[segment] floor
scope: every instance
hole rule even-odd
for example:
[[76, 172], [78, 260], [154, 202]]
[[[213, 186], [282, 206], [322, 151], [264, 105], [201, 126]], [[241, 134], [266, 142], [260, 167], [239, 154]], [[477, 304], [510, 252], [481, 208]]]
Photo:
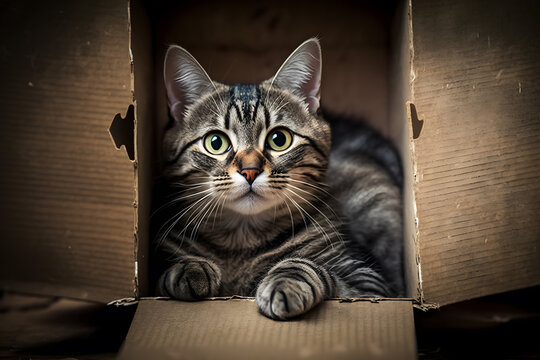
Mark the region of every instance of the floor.
[[[136, 306], [113, 307], [61, 298], [39, 297], [8, 293], [3, 293], [0, 299], [0, 359], [114, 359], [128, 330]], [[424, 313], [415, 309], [415, 317], [419, 359], [540, 359], [540, 287], [536, 287], [447, 306]]]

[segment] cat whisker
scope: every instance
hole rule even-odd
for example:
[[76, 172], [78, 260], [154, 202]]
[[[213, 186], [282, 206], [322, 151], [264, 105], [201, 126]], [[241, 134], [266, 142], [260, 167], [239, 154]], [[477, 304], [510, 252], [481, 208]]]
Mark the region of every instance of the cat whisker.
[[[193, 212], [193, 214], [189, 216], [184, 227], [176, 237], [177, 241], [181, 234], [182, 238], [180, 242], [180, 245], [182, 245], [185, 239], [185, 236], [187, 231], [192, 223], [197, 220], [202, 213], [207, 207], [211, 205], [211, 202], [208, 201], [208, 202], [200, 204]], [[190, 239], [193, 240], [192, 236]], [[214, 194], [209, 194], [212, 195]]]
[[[291, 210], [286, 200], [284, 199], [276, 193], [280, 198], [281, 199], [283, 200], [285, 204], [288, 209], [290, 215], [291, 223], [291, 228], [292, 238], [294, 239], [295, 234], [294, 231], [294, 218]], [[284, 194], [282, 194], [286, 196], [288, 195]], [[275, 223], [275, 220], [274, 221]]]
[[326, 202], [316, 195], [303, 189], [302, 189], [291, 184], [288, 184], [288, 186], [298, 190], [315, 197], [318, 201], [328, 208], [328, 209], [336, 218], [340, 218], [340, 217]]
[[199, 221], [197, 221], [193, 229], [192, 230], [190, 237], [192, 240], [196, 236], [201, 225], [209, 213], [211, 213], [215, 207], [217, 203], [218, 202], [209, 202], [209, 204], [211, 204], [207, 209], [205, 213], [201, 216]]
[[[214, 203], [213, 201], [213, 204], [210, 209], [210, 211], [206, 217], [206, 219], [204, 223], [206, 225], [208, 221], [211, 217], [215, 209], [217, 209], [218, 206], [221, 199], [225, 194], [225, 192], [222, 192], [222, 193]], [[204, 220], [201, 220], [198, 225], [196, 230], [195, 233], [196, 234], [201, 225], [203, 221]], [[214, 219], [215, 221], [215, 216]]]
[[[215, 203], [214, 209], [211, 211], [213, 212], [215, 208], [216, 212], [216, 213], [214, 216], [213, 214], [212, 230], [214, 230], [215, 222], [217, 216], [216, 216], [219, 208], [221, 199], [225, 196], [226, 192], [223, 192]], [[212, 215], [212, 212], [209, 216], [209, 219]]]
[[[321, 233], [329, 245], [333, 248], [333, 244], [330, 238], [322, 226], [300, 205], [294, 200], [290, 197], [284, 193], [284, 194], [297, 208], [301, 213], [305, 213], [305, 214], [312, 222], [315, 226], [317, 230]], [[307, 229], [307, 225], [306, 223], [306, 227]]]
[[173, 199], [160, 206], [158, 209], [154, 210], [150, 217], [152, 217], [158, 212], [164, 208], [170, 206], [171, 206], [186, 199], [198, 196], [212, 191], [214, 189], [205, 189], [205, 190], [197, 192], [198, 193], [191, 194]]
[[202, 201], [212, 195], [212, 193], [206, 195], [192, 204], [187, 208], [175, 215], [161, 226], [157, 233], [160, 233], [162, 228], [168, 224], [169, 222], [173, 222], [171, 224], [164, 233], [163, 233], [158, 242], [158, 246], [162, 243], [164, 239], [168, 236], [170, 232], [176, 225], [184, 215], [188, 212], [195, 206]]
[[[314, 185], [311, 183], [299, 180], [292, 177], [290, 177], [287, 179], [295, 182], [300, 183], [313, 188], [322, 192], [336, 200], [337, 200], [332, 194], [325, 189], [316, 185]], [[326, 185], [327, 184], [321, 183], [318, 184]]]
[[286, 188], [286, 190], [292, 193], [299, 198], [309, 205], [321, 215], [323, 216], [323, 217], [341, 242], [343, 243], [343, 239], [340, 233], [335, 227], [332, 221], [317, 207], [311, 203], [311, 202], [295, 192], [293, 190]]

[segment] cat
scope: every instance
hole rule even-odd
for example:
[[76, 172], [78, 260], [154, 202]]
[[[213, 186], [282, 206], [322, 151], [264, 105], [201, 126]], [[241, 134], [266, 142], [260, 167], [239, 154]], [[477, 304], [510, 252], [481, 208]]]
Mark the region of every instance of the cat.
[[172, 215], [160, 226], [158, 246], [167, 256], [168, 265], [157, 281], [158, 294], [184, 300], [195, 300], [207, 297], [238, 295], [255, 297], [261, 313], [275, 320], [286, 320], [304, 313], [328, 298], [387, 297], [403, 297], [401, 191], [401, 172], [399, 157], [391, 145], [368, 128], [352, 124], [346, 119], [329, 119], [322, 116], [320, 108], [321, 52], [319, 41], [314, 37], [301, 44], [285, 61], [273, 77], [257, 85], [245, 84], [225, 85], [212, 80], [192, 55], [179, 46], [170, 46], [165, 56], [164, 74], [169, 110], [172, 121], [163, 139], [166, 162], [164, 177], [170, 190], [169, 201], [161, 206], [173, 210]]

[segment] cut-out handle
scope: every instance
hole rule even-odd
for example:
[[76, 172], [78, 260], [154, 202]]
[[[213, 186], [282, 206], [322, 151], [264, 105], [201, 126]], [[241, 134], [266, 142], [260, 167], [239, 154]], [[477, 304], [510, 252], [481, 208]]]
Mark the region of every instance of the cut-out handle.
[[413, 139], [417, 139], [419, 137], [424, 124], [424, 120], [420, 120], [418, 117], [417, 111], [415, 106], [412, 102], [408, 102], [408, 113], [412, 128], [413, 135]]
[[109, 129], [109, 132], [117, 149], [120, 149], [123, 144], [130, 160], [134, 161], [134, 119], [134, 105], [129, 105], [125, 117], [122, 117], [120, 113], [116, 114], [113, 120]]

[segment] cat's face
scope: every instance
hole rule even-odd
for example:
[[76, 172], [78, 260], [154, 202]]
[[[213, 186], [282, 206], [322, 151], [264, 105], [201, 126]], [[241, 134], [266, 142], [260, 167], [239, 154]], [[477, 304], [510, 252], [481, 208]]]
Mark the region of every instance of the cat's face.
[[274, 77], [258, 85], [237, 85], [229, 86], [213, 82], [192, 56], [180, 47], [170, 47], [165, 60], [165, 79], [171, 114], [175, 120], [173, 125], [166, 133], [164, 143], [168, 162], [167, 173], [171, 183], [185, 188], [181, 195], [201, 211], [212, 212], [222, 207], [241, 214], [257, 214], [285, 206], [299, 210], [315, 197], [326, 170], [330, 148], [330, 132], [328, 124], [315, 114], [319, 105], [320, 63], [320, 48], [317, 40], [311, 39], [301, 45], [285, 62]]

